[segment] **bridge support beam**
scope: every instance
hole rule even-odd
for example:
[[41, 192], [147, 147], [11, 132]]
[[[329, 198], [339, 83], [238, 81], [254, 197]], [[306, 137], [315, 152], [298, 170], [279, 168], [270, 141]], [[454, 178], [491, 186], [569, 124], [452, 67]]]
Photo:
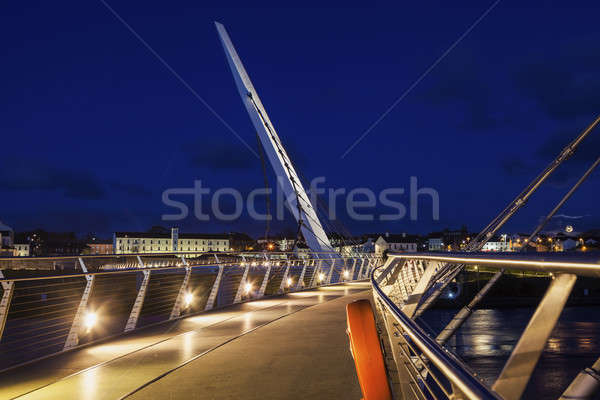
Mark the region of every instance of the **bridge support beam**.
[[[422, 297], [425, 292], [434, 273], [437, 269], [439, 263], [430, 261], [427, 266], [424, 273], [418, 281], [415, 288], [409, 296], [402, 310], [409, 318], [413, 317], [416, 311], [418, 305]], [[408, 267], [408, 263], [405, 264], [405, 268]]]
[[127, 332], [132, 330], [136, 328], [138, 319], [141, 312], [150, 278], [151, 272], [150, 270], [143, 270], [143, 279], [129, 317], [124, 331]]
[[213, 285], [210, 293], [204, 311], [211, 310], [214, 306], [222, 278], [224, 271], [224, 265], [223, 267], [222, 265], [218, 267], [219, 269], [217, 276]]
[[300, 275], [299, 279], [296, 285], [296, 290], [301, 290], [305, 286], [304, 282], [305, 272], [306, 274], [307, 265], [311, 263], [312, 260], [307, 260], [309, 261], [304, 260], [303, 264], [303, 268]]
[[247, 283], [247, 279], [249, 268], [249, 267], [248, 263], [245, 267], [239, 286], [234, 299], [234, 304], [241, 302], [245, 284]]
[[287, 281], [289, 273], [290, 266], [293, 261], [291, 260], [290, 259], [287, 263], [282, 279], [279, 290], [280, 293], [284, 293], [285, 292], [285, 288], [287, 284]]
[[593, 365], [591, 368], [587, 368], [579, 373], [562, 395], [559, 400], [587, 400], [595, 398], [595, 396], [600, 390], [600, 357]]
[[[185, 297], [192, 271], [191, 267], [186, 266], [185, 270], [186, 270], [184, 278], [181, 285], [176, 299], [171, 313], [169, 319], [169, 321], [180, 316], [181, 314], [181, 307]], [[187, 262], [184, 263], [187, 265]]]
[[352, 269], [350, 275], [350, 280], [355, 280], [354, 276], [355, 274], [356, 262], [357, 264], [357, 259], [355, 256], [353, 259], [352, 265]]
[[[87, 308], [87, 304], [92, 291], [95, 279], [95, 275], [85, 275], [86, 281], [86, 286], [83, 293], [69, 332], [67, 336], [63, 350], [66, 350], [76, 346], [79, 344], [79, 333], [81, 330], [81, 325]], [[82, 258], [80, 256], [78, 260], [80, 264], [81, 268], [84, 273], [88, 272], [87, 268]]]
[[335, 258], [330, 253], [331, 263], [327, 278], [327, 284], [330, 284], [333, 274], [335, 266]]
[[555, 276], [541, 301], [500, 374], [492, 388], [506, 400], [515, 400], [520, 399], [543, 350], [550, 334], [558, 319], [575, 283], [577, 277], [573, 274], [560, 274]]
[[359, 280], [363, 279], [363, 273], [364, 263], [365, 259], [363, 255], [361, 258], [361, 263], [360, 268], [357, 277], [358, 281]]
[[271, 270], [272, 267], [270, 261], [268, 265], [263, 279], [259, 290], [258, 295], [259, 298], [264, 296], [265, 294]]
[[454, 268], [451, 264], [447, 269], [451, 270], [442, 282], [438, 282], [434, 287], [433, 291], [417, 309], [415, 314], [415, 318], [421, 316], [437, 299], [441, 295], [443, 291], [450, 282], [461, 272], [465, 265], [455, 265]]
[[460, 327], [472, 313], [477, 304], [482, 300], [503, 274], [505, 270], [500, 270], [493, 275], [493, 276], [476, 295], [470, 303], [462, 308], [453, 318], [440, 333], [435, 340], [440, 344], [444, 344]]

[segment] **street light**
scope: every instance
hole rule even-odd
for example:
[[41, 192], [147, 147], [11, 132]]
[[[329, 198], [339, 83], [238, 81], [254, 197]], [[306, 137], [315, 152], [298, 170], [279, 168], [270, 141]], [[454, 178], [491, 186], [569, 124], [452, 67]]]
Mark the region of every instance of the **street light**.
[[193, 300], [193, 293], [189, 292], [188, 291], [185, 295], [184, 299], [185, 303], [185, 307], [189, 307], [191, 304]]
[[97, 322], [98, 318], [96, 313], [94, 312], [87, 312], [85, 315], [84, 320], [84, 324], [88, 332], [92, 331], [91, 330]]

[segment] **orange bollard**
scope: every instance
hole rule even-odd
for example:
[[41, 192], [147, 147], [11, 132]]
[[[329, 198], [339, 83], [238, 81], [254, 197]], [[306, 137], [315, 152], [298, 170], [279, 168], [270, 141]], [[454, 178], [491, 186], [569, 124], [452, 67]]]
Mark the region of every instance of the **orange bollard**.
[[354, 359], [360, 386], [365, 400], [392, 400], [391, 392], [387, 378], [383, 356], [376, 328], [374, 316], [370, 301], [365, 299], [347, 304], [346, 308], [347, 316], [347, 331], [350, 342], [350, 350]]

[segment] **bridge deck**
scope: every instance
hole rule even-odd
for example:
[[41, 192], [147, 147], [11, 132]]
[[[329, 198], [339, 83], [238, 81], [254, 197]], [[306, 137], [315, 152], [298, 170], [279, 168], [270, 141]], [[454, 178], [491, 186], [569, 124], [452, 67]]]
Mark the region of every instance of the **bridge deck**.
[[369, 285], [365, 283], [351, 283], [291, 294], [243, 304], [191, 317], [113, 340], [81, 349], [0, 374], [0, 398], [39, 399], [113, 399], [127, 397], [143, 399], [183, 398], [188, 399], [210, 399], [247, 398], [251, 399], [328, 398], [360, 399], [360, 392], [345, 332], [345, 303], [370, 296]]

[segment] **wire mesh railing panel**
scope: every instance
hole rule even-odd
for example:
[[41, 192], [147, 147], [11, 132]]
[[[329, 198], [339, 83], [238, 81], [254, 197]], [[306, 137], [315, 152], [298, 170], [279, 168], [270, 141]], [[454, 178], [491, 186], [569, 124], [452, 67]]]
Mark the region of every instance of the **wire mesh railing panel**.
[[209, 296], [217, 276], [218, 268], [192, 268], [190, 279], [188, 283], [187, 292], [192, 294], [192, 300], [189, 306], [182, 309], [182, 315], [200, 312], [204, 310]]
[[267, 269], [266, 267], [250, 267], [248, 273], [246, 282], [251, 285], [250, 287], [250, 291], [253, 296], [257, 295], [259, 291], [266, 273]]
[[219, 290], [219, 293], [217, 297], [217, 307], [222, 307], [228, 305], [233, 304], [236, 295], [242, 279], [243, 273], [243, 268], [237, 267], [230, 267], [225, 269], [224, 273]]
[[15, 282], [15, 287], [7, 317], [4, 332], [0, 342], [0, 369], [60, 351], [64, 345], [86, 284], [85, 278], [80, 277]]
[[314, 275], [316, 271], [316, 264], [312, 262], [309, 262], [306, 268], [305, 274], [304, 277], [304, 288], [306, 288], [310, 287], [310, 286], [313, 281]]
[[93, 287], [87, 306], [87, 310], [96, 314], [98, 318], [97, 328], [90, 331], [80, 333], [79, 339], [81, 344], [103, 337], [116, 334], [123, 332], [132, 307], [137, 295], [137, 272], [131, 272], [129, 273], [113, 274], [96, 276]]
[[278, 294], [286, 267], [281, 261], [278, 265], [272, 267], [268, 282], [266, 287], [265, 294], [267, 296], [275, 295]]
[[290, 267], [288, 274], [288, 280], [284, 285], [286, 291], [290, 291], [293, 287], [295, 289], [297, 284], [299, 280], [303, 269], [303, 265], [295, 265]]
[[137, 326], [140, 327], [155, 323], [168, 320], [180, 290], [185, 274], [185, 269], [175, 269], [164, 271], [152, 271]]

